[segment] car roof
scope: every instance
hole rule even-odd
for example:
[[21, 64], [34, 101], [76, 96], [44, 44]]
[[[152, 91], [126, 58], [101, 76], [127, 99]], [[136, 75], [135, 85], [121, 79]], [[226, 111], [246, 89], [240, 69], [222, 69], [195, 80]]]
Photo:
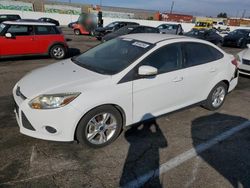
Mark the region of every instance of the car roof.
[[120, 38], [127, 38], [131, 39], [138, 40], [153, 44], [163, 41], [173, 39], [188, 38], [190, 37], [181, 36], [177, 35], [163, 34], [147, 33], [142, 33], [138, 34], [132, 34], [123, 36]]
[[0, 14], [0, 16], [19, 16], [21, 15], [15, 14]]
[[54, 26], [56, 25], [52, 23], [42, 22], [34, 22], [28, 21], [30, 22], [24, 21], [7, 21], [3, 22], [4, 24], [15, 25], [33, 25], [48, 26]]

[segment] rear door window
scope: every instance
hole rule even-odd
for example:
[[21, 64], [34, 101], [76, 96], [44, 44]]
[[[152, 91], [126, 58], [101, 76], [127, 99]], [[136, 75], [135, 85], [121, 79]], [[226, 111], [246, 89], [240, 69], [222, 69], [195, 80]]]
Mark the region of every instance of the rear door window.
[[35, 26], [35, 31], [36, 35], [47, 35], [54, 34], [58, 34], [58, 32], [55, 27], [51, 26]]
[[191, 42], [189, 43], [184, 43], [184, 67], [190, 67], [200, 65], [214, 61], [221, 59], [224, 55], [218, 50], [208, 45], [200, 43]]

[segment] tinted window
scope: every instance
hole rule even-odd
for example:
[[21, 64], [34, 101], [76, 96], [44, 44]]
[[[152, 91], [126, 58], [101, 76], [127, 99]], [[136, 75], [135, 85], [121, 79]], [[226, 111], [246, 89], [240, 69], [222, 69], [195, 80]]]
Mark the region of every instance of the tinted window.
[[35, 33], [38, 35], [54, 34], [57, 34], [58, 33], [55, 27], [51, 26], [35, 26]]
[[204, 64], [210, 62], [215, 61], [223, 57], [223, 54], [216, 49], [211, 46], [205, 45], [207, 44], [195, 43], [185, 43], [184, 46], [185, 67], [195, 66], [197, 65]]
[[22, 36], [29, 35], [33, 34], [33, 26], [17, 25], [12, 25], [8, 28], [7, 33], [10, 33], [16, 36]]
[[178, 44], [172, 44], [161, 48], [154, 52], [145, 59], [142, 61], [141, 65], [147, 65], [152, 66], [158, 69], [158, 72], [159, 74], [176, 70], [179, 68], [180, 68], [181, 62], [181, 54], [180, 45]]
[[145, 27], [144, 29], [145, 33], [159, 33], [159, 30], [155, 28]]

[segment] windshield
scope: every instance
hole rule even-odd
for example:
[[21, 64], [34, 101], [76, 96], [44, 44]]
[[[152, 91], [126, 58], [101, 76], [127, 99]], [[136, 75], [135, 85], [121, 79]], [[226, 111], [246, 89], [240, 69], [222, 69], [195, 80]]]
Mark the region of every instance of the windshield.
[[209, 23], [205, 22], [198, 22], [197, 21], [196, 26], [201, 27], [205, 27], [209, 26]]
[[114, 39], [107, 42], [101, 44], [93, 48], [79, 56], [72, 58], [73, 62], [80, 66], [90, 70], [101, 74], [112, 75], [118, 73], [123, 70], [140, 57], [150, 49], [151, 49], [153, 45], [148, 43], [135, 40], [131, 39], [121, 38], [117, 38], [119, 39]]
[[193, 36], [202, 36], [206, 33], [205, 32], [204, 30], [196, 30], [194, 29], [192, 30], [187, 33], [186, 34], [186, 35]]
[[231, 34], [236, 35], [247, 35], [249, 31], [245, 30], [242, 30], [239, 29], [232, 31]]
[[124, 35], [129, 33], [135, 29], [135, 27], [125, 27], [127, 26], [123, 27], [113, 33], [121, 34], [125, 34]]
[[117, 25], [119, 23], [117, 22], [113, 22], [109, 24], [105, 27], [107, 28], [111, 28]]
[[0, 24], [0, 33], [3, 31], [6, 26], [5, 24]]

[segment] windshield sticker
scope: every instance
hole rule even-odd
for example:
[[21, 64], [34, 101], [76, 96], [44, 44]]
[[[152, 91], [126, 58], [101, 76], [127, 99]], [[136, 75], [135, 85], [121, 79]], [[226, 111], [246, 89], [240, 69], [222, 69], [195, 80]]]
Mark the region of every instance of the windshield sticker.
[[124, 38], [121, 40], [128, 41], [132, 41], [134, 39]]
[[137, 46], [142, 48], [146, 48], [150, 46], [151, 45], [149, 45], [145, 43], [139, 42], [135, 42], [131, 45]]

